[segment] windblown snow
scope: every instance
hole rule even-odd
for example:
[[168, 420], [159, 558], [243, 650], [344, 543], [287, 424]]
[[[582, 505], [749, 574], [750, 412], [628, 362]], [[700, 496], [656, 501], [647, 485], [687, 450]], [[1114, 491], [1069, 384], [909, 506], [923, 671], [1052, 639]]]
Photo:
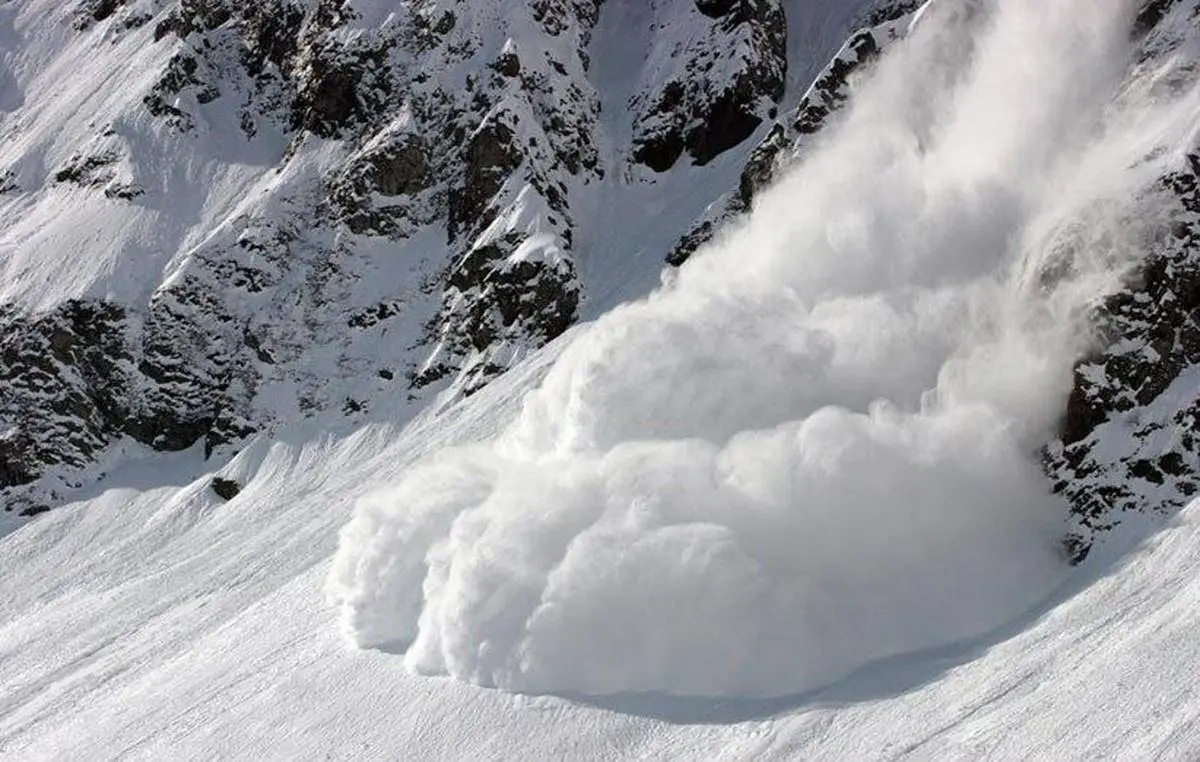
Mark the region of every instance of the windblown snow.
[[[1057, 432], [1076, 360], [1093, 346], [1092, 307], [1122, 281], [1145, 251], [1184, 250], [1190, 268], [1197, 234], [1195, 187], [1160, 196], [1159, 181], [1200, 145], [1194, 5], [1117, 0], [935, 0], [912, 23], [895, 21], [868, 36], [889, 51], [822, 103], [854, 93], [747, 218], [670, 275], [653, 295], [608, 313], [610, 305], [636, 292], [695, 213], [735, 180], [751, 144], [698, 168], [682, 160], [661, 178], [624, 172], [628, 124], [612, 115], [661, 71], [621, 35], [635, 23], [694, 17], [699, 5], [606, 1], [590, 47], [601, 110], [597, 141], [612, 167], [580, 215], [574, 249], [590, 318], [464, 399], [446, 395], [419, 412], [405, 384], [382, 384], [362, 415], [291, 416], [291, 376], [271, 376], [279, 422], [210, 457], [201, 445], [170, 455], [123, 438], [54, 509], [32, 518], [0, 517], [0, 759], [44, 759], [1195, 759], [1200, 745], [1200, 637], [1200, 500], [1170, 519], [1132, 512], [1073, 570], [1060, 553], [1067, 507], [1049, 492], [1040, 450]], [[74, 7], [0, 2], [0, 110], [11, 108], [11, 151], [44, 144], [12, 168], [23, 185], [5, 196], [23, 280], [0, 285], [31, 305], [109, 291], [136, 312], [157, 277], [177, 274], [196, 236], [231, 236], [226, 207], [244, 205], [267, 222], [305, 220], [272, 211], [341, 157], [338, 141], [309, 138], [281, 172], [271, 170], [284, 141], [269, 129], [233, 158], [136, 116], [146, 81], [105, 89], [150, 59], [160, 73], [172, 42], [150, 49], [150, 24], [110, 37], [119, 17], [68, 36]], [[155, 137], [111, 168], [164, 182], [131, 205], [46, 179], [111, 120], [119, 138]], [[789, 4], [789, 79], [810, 80], [866, 2], [799, 0]], [[412, 333], [380, 326], [353, 355], [372, 362], [339, 375], [338, 348], [289, 337], [311, 378], [336, 401], [350, 384], [370, 384], [385, 352], [398, 372]], [[1120, 451], [1129, 427], [1166, 422], [1132, 452], [1158, 459], [1162, 440], [1188, 435], [1187, 422], [1154, 408], [1191, 408], [1198, 373], [1191, 366], [1154, 402], [1114, 416], [1094, 434], [1097, 448]], [[329, 337], [341, 338], [342, 298], [366, 306], [424, 272], [379, 239], [361, 259], [363, 291], [330, 290]], [[285, 332], [306, 326], [302, 312], [277, 311], [303, 269], [251, 312]], [[1155, 8], [1164, 20], [1129, 51], [1133, 10]], [[236, 125], [198, 122], [198, 139], [229, 149]], [[330, 252], [300, 245], [278, 253], [320, 262]], [[199, 114], [234, 115], [221, 98]], [[218, 476], [241, 490], [231, 499], [216, 490]], [[408, 248], [442, 250], [440, 233]], [[149, 213], [168, 226], [151, 237]]]
[[1021, 615], [1062, 582], [1067, 568], [1057, 544], [1066, 510], [1050, 493], [1037, 461], [1069, 393], [1073, 363], [1087, 349], [1089, 307], [1112, 290], [1157, 227], [1158, 201], [1152, 185], [1195, 136], [1196, 94], [1168, 98], [1128, 58], [1131, 3], [1114, 0], [1013, 1], [931, 5], [864, 84], [841, 124], [759, 201], [749, 219], [694, 258], [650, 297], [609, 312], [576, 336], [508, 428], [487, 444], [443, 451], [410, 468], [395, 486], [362, 501], [343, 533], [328, 585], [358, 646], [401, 652], [409, 669], [522, 692], [775, 696], [796, 694], [829, 683], [874, 660], [977, 636]]

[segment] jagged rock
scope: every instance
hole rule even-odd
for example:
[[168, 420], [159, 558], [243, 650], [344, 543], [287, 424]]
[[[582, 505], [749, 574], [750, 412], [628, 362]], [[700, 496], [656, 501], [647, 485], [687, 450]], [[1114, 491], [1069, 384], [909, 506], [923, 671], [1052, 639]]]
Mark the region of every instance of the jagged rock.
[[110, 17], [126, 4], [127, 0], [85, 0], [78, 6], [76, 28], [86, 28], [89, 22], [100, 22]]
[[798, 108], [792, 128], [800, 135], [812, 135], [819, 131], [827, 122], [832, 113], [840, 109], [850, 98], [849, 86], [851, 75], [877, 58], [882, 50], [874, 29], [865, 29], [856, 33], [830, 65], [816, 81]]
[[135, 184], [129, 183], [111, 182], [104, 190], [105, 196], [112, 199], [131, 200], [145, 194], [145, 190]]
[[349, 319], [347, 324], [353, 328], [365, 329], [401, 314], [404, 306], [402, 302], [383, 302], [355, 313]]
[[385, 50], [369, 48], [354, 50], [337, 47], [318, 47], [311, 50], [298, 71], [299, 85], [293, 107], [293, 124], [322, 137], [335, 137], [352, 123], [369, 123], [380, 110], [365, 94], [374, 93], [379, 98], [385, 98], [392, 88], [385, 71], [386, 55]]
[[911, 16], [924, 4], [926, 0], [885, 0], [869, 10], [864, 18], [863, 26], [870, 27], [875, 27]]
[[447, 292], [455, 296], [447, 300], [437, 323], [442, 327], [442, 352], [414, 379], [418, 388], [441, 379], [454, 370], [442, 357], [469, 357], [464, 374], [464, 393], [471, 394], [504, 368], [492, 359], [497, 349], [542, 345], [562, 334], [575, 322], [579, 299], [579, 287], [574, 267], [553, 240], [528, 241], [517, 235], [510, 235], [474, 249], [450, 274]]
[[786, 46], [786, 20], [780, 0], [745, 0], [737, 3], [699, 2], [694, 6], [699, 16], [707, 21], [703, 34], [696, 34], [693, 27], [680, 30], [689, 36], [676, 40], [671, 57], [672, 73], [654, 93], [636, 96], [632, 105], [637, 115], [633, 160], [657, 172], [668, 171], [685, 152], [700, 166], [749, 138], [765, 118], [772, 118], [785, 86], [787, 65]]
[[380, 152], [368, 158], [371, 171], [370, 178], [375, 189], [386, 196], [412, 195], [427, 187], [429, 180], [429, 167], [426, 158], [426, 148], [422, 140], [416, 136], [411, 136], [410, 140], [388, 150]]
[[1160, 23], [1171, 8], [1179, 2], [1179, 0], [1150, 0], [1142, 5], [1135, 20], [1133, 33], [1135, 37], [1141, 37], [1146, 35]]
[[0, 447], [0, 469], [8, 486], [27, 485], [40, 477], [49, 466], [81, 467], [90, 462], [118, 431], [120, 422], [127, 414], [127, 391], [130, 387], [130, 350], [125, 337], [126, 311], [114, 305], [73, 300], [49, 314], [34, 317], [10, 310], [0, 315], [0, 384], [6, 393], [0, 396], [0, 416], [10, 427]]
[[107, 151], [98, 154], [86, 156], [77, 155], [72, 157], [63, 168], [59, 169], [54, 175], [54, 181], [58, 183], [73, 183], [79, 185], [102, 185], [113, 179], [114, 174], [110, 168], [119, 158], [115, 151]]
[[5, 487], [32, 484], [53, 469], [80, 469], [94, 460], [105, 447], [126, 436], [161, 450], [181, 450], [203, 439], [207, 449], [246, 436], [251, 429], [231, 412], [228, 379], [213, 376], [213, 366], [196, 361], [196, 355], [184, 355], [181, 340], [188, 332], [175, 316], [155, 313], [139, 330], [124, 307], [105, 302], [70, 300], [52, 312], [36, 316], [9, 311], [0, 316], [0, 385], [7, 393], [0, 398], [0, 419], [12, 426], [0, 444], [0, 471]]
[[200, 63], [196, 56], [187, 52], [180, 52], [171, 58], [164, 73], [143, 101], [148, 111], [155, 116], [169, 118], [173, 124], [181, 129], [190, 129], [193, 124], [192, 116], [171, 103], [186, 90], [191, 91], [196, 101], [201, 104], [211, 102], [220, 96], [220, 90], [206, 77], [199, 75]]
[[733, 11], [739, 4], [738, 0], [695, 0], [695, 4], [697, 8], [701, 13], [710, 18], [720, 18], [727, 15]]
[[461, 230], [475, 228], [487, 205], [499, 191], [504, 181], [521, 163], [523, 157], [513, 144], [514, 131], [501, 120], [496, 119], [480, 126], [469, 139], [465, 158], [466, 170], [462, 185], [450, 193], [450, 234], [452, 239]]
[[38, 475], [29, 461], [29, 455], [32, 451], [33, 447], [28, 434], [20, 431], [12, 431], [0, 440], [0, 487], [13, 487], [27, 484], [35, 480]]
[[520, 75], [521, 71], [520, 57], [512, 51], [504, 51], [492, 64], [492, 68], [500, 75], [506, 77], [516, 77]]
[[867, 27], [855, 31], [837, 54], [814, 81], [794, 111], [783, 120], [775, 122], [767, 134], [752, 151], [743, 168], [737, 189], [714, 207], [678, 240], [665, 259], [669, 265], [680, 266], [721, 227], [737, 216], [749, 211], [754, 195], [770, 183], [780, 167], [802, 155], [812, 139], [849, 100], [854, 76], [879, 57], [884, 50], [901, 38], [901, 29], [918, 7], [919, 3], [891, 2], [877, 8], [866, 17]]
[[150, 20], [153, 16], [142, 7], [135, 4], [131, 5], [130, 0], [82, 0], [75, 9], [73, 27], [80, 31], [86, 30], [94, 24], [111, 20], [120, 21], [120, 26], [126, 29], [137, 28]]
[[[366, 148], [347, 162], [345, 169], [329, 184], [328, 197], [333, 216], [356, 233], [401, 237], [411, 232], [416, 225], [430, 223], [437, 215], [437, 205], [435, 201], [424, 205], [416, 197], [433, 184], [433, 174], [428, 155], [427, 143], [419, 134], [403, 133], [397, 135], [380, 136], [369, 142]], [[386, 204], [375, 201], [376, 195], [388, 198]]]
[[204, 32], [216, 29], [230, 20], [235, 15], [229, 4], [224, 0], [180, 0], [177, 7], [172, 13], [167, 22], [174, 33], [182, 39], [197, 31]]
[[1168, 511], [1186, 504], [1200, 489], [1200, 439], [1191, 433], [1200, 421], [1200, 394], [1188, 376], [1200, 362], [1200, 157], [1192, 156], [1186, 169], [1163, 179], [1162, 184], [1179, 202], [1169, 230], [1124, 289], [1107, 300], [1099, 309], [1101, 345], [1075, 369], [1075, 382], [1062, 425], [1061, 436], [1046, 449], [1045, 464], [1057, 490], [1070, 501], [1078, 529], [1072, 540], [1076, 556], [1083, 559], [1097, 535], [1120, 523], [1125, 512]]
[[242, 490], [242, 486], [236, 480], [219, 477], [213, 477], [210, 483], [211, 488], [215, 494], [226, 501], [232, 500], [239, 495]]

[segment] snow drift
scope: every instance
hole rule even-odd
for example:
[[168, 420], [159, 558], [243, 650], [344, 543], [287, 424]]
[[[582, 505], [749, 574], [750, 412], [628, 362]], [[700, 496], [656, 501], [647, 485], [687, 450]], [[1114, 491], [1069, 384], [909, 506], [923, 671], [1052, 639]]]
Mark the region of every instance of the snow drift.
[[1153, 72], [1131, 77], [1128, 50], [1131, 4], [1118, 0], [934, 2], [860, 89], [853, 107], [819, 147], [763, 197], [745, 223], [697, 256], [650, 298], [612, 311], [578, 336], [496, 442], [439, 453], [411, 470], [396, 488], [364, 501], [342, 534], [329, 585], [357, 645], [400, 650], [409, 668], [517, 691], [766, 696], [801, 692], [837, 678], [872, 660], [986, 632], [1037, 603], [1065, 574], [1057, 543], [1065, 508], [1050, 495], [1036, 458], [1070, 391], [1072, 362], [1086, 349], [1088, 308], [1117, 284], [1149, 237], [1160, 234], [1154, 182], [1191, 141], [1195, 97], [1153, 98]]

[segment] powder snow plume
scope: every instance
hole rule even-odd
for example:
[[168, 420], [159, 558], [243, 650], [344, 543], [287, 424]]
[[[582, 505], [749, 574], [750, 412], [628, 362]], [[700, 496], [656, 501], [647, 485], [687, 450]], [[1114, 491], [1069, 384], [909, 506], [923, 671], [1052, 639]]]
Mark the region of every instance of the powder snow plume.
[[1051, 495], [1036, 458], [1065, 405], [1073, 363], [1087, 349], [1089, 308], [1116, 286], [1161, 225], [1155, 181], [1192, 144], [1197, 112], [1194, 92], [1167, 99], [1154, 95], [1153, 72], [1131, 75], [1131, 4], [1117, 0], [940, 1], [927, 6], [908, 35], [863, 83], [841, 123], [761, 199], [746, 220], [694, 258], [654, 295], [608, 313], [581, 333], [526, 401], [518, 419], [492, 443], [440, 453], [411, 469], [394, 489], [363, 501], [344, 531], [328, 584], [355, 644], [401, 651], [409, 669], [522, 692], [770, 696], [794, 694], [834, 681], [870, 661], [982, 634], [1036, 605], [1066, 574], [1058, 545], [1065, 508]]

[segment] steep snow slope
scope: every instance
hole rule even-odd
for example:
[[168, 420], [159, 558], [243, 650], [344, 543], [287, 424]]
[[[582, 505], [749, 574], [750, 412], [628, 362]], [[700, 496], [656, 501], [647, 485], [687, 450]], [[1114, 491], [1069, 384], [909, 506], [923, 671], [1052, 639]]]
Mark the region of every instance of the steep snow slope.
[[228, 504], [212, 495], [198, 452], [112, 474], [112, 487], [91, 500], [56, 511], [5, 540], [0, 551], [0, 612], [0, 754], [13, 759], [165, 758], [314, 759], [702, 758], [706, 759], [1085, 758], [1095, 757], [1188, 759], [1200, 745], [1200, 701], [1189, 678], [1200, 655], [1194, 633], [1200, 622], [1200, 506], [1189, 507], [1151, 540], [1110, 567], [1111, 558], [1092, 558], [1038, 610], [977, 640], [868, 667], [833, 688], [773, 701], [688, 700], [640, 695], [597, 699], [514, 696], [453, 681], [412, 676], [394, 654], [349, 650], [334, 624], [336, 613], [321, 594], [336, 534], [354, 498], [399, 475], [421, 451], [487, 436], [512, 415], [532, 367], [479, 395], [457, 413], [454, 424], [419, 422], [402, 438], [389, 425], [373, 426], [345, 439], [286, 442], [249, 448], [226, 472], [248, 481], [246, 491]]

